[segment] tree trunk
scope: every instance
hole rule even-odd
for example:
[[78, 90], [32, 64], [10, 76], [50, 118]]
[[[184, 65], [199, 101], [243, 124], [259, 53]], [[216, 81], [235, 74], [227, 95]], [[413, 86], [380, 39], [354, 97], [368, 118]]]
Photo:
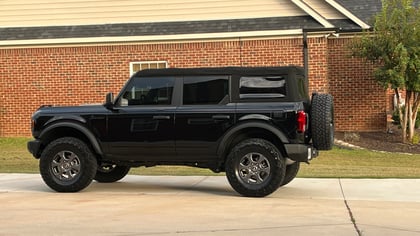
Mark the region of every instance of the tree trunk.
[[[395, 88], [394, 91], [395, 95], [397, 99], [397, 109], [399, 116], [400, 123], [402, 131], [402, 141], [404, 144], [407, 140], [406, 141], [407, 135], [407, 118], [405, 118], [406, 116], [407, 109], [404, 109], [404, 113], [403, 111], [403, 107], [401, 104], [401, 99], [398, 88]], [[406, 103], [407, 101], [407, 95], [405, 101]], [[407, 104], [408, 103], [404, 104], [407, 105]]]
[[394, 88], [394, 92], [397, 98], [397, 107], [399, 115], [402, 132], [402, 142], [404, 143], [408, 142], [412, 142], [415, 132], [415, 124], [417, 117], [418, 112], [420, 108], [420, 92], [406, 91], [405, 103], [404, 108], [401, 104], [401, 98], [399, 95], [399, 90]]
[[408, 138], [408, 141], [413, 142], [413, 140], [415, 133], [415, 125], [417, 117], [417, 113], [419, 108], [420, 102], [420, 97], [418, 92], [406, 91], [406, 97], [405, 112], [404, 117], [407, 121], [404, 123], [408, 124], [408, 134], [406, 134], [406, 141]]
[[413, 92], [413, 99], [411, 109], [411, 113], [409, 117], [411, 120], [411, 124], [409, 128], [409, 139], [412, 143], [414, 140], [413, 140], [415, 133], [415, 127], [418, 113], [420, 104], [420, 93], [418, 92]]
[[413, 142], [412, 141], [414, 134], [414, 130], [415, 120], [414, 122], [412, 118], [413, 116], [413, 111], [411, 101], [411, 91], [410, 94], [409, 101], [408, 105], [407, 103], [405, 108], [406, 110], [408, 122], [408, 125], [407, 130], [408, 128], [408, 133], [407, 138], [409, 142]]
[[[407, 142], [407, 122], [408, 118], [407, 99], [406, 100], [404, 112], [404, 114], [402, 114], [401, 119], [402, 139], [402, 142], [405, 143]], [[401, 110], [400, 114], [402, 113], [402, 109], [404, 108], [400, 107], [402, 108], [398, 108]]]

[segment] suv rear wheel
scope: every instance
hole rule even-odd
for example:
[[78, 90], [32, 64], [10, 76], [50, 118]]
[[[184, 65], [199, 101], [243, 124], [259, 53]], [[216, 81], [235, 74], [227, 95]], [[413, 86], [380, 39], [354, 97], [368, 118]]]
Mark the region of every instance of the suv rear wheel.
[[297, 175], [300, 168], [300, 162], [296, 162], [292, 164], [286, 166], [286, 171], [284, 179], [280, 186], [282, 186], [286, 185], [292, 181]]
[[115, 182], [125, 177], [128, 173], [130, 169], [130, 167], [126, 166], [120, 166], [113, 164], [106, 163], [102, 163], [98, 168], [96, 175], [94, 178], [97, 182], [108, 183], [110, 183]]
[[271, 143], [262, 139], [248, 139], [236, 145], [227, 157], [226, 166], [226, 174], [229, 182], [234, 189], [241, 195], [249, 197], [264, 197], [276, 191], [282, 182], [285, 175], [286, 166], [285, 165], [285, 161], [278, 149]]
[[60, 192], [77, 192], [87, 187], [92, 181], [97, 169], [97, 161], [88, 146], [82, 141], [76, 138], [70, 137], [63, 137], [65, 138], [60, 138], [50, 143], [41, 154], [40, 161], [40, 170], [42, 178], [47, 185], [54, 190]]

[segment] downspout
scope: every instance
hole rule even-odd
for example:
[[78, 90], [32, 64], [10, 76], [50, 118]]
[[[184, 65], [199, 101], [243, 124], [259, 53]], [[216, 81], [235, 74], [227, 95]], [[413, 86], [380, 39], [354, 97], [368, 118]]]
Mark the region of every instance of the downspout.
[[308, 32], [320, 33], [324, 33], [322, 32], [329, 34], [334, 33], [338, 33], [340, 29], [341, 28], [315, 28], [305, 29], [306, 28], [302, 29], [303, 37], [303, 60], [304, 74], [305, 78], [309, 80], [309, 58], [308, 41], [307, 43], [308, 37]]
[[306, 80], [308, 80], [309, 70], [309, 57], [308, 50], [307, 35], [307, 31], [305, 30], [303, 30], [303, 58], [304, 76]]

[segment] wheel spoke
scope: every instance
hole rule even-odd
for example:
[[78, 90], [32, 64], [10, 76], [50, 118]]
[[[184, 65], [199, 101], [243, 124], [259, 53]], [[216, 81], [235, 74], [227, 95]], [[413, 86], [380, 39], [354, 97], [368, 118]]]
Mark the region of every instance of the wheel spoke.
[[269, 175], [268, 172], [264, 171], [260, 171], [258, 174], [258, 182], [260, 183], [264, 182], [268, 175]]
[[264, 157], [265, 158], [260, 158], [257, 162], [256, 164], [258, 164], [258, 166], [262, 167], [260, 168], [266, 167], [268, 166], [268, 162], [266, 158]]
[[59, 152], [56, 157], [58, 157], [57, 160], [58, 162], [62, 162], [66, 159], [65, 152], [66, 151], [61, 151], [63, 152]]
[[51, 166], [54, 170], [54, 168], [59, 168], [60, 164], [61, 163], [55, 160], [53, 160], [51, 164]]
[[250, 153], [246, 155], [245, 155], [240, 162], [240, 166], [242, 167], [246, 167], [250, 166], [252, 162], [251, 157], [252, 154]]
[[250, 173], [249, 169], [245, 168], [240, 170], [240, 174], [241, 178], [245, 179], [246, 180], [250, 178]]
[[52, 171], [55, 176], [61, 180], [63, 177], [63, 173], [64, 175], [62, 168], [58, 165], [54, 167], [52, 167]]
[[79, 163], [73, 165], [72, 163], [71, 170], [77, 173], [81, 170], [81, 167]]
[[66, 157], [66, 161], [68, 161], [70, 163], [75, 161], [76, 160], [77, 162], [78, 158], [74, 153], [70, 152]]

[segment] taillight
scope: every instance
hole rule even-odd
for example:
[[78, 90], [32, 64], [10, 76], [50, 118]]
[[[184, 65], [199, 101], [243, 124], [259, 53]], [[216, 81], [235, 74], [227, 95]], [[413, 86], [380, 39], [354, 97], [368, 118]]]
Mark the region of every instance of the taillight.
[[300, 133], [302, 133], [306, 131], [307, 119], [307, 114], [303, 111], [298, 111], [297, 114], [297, 131]]

